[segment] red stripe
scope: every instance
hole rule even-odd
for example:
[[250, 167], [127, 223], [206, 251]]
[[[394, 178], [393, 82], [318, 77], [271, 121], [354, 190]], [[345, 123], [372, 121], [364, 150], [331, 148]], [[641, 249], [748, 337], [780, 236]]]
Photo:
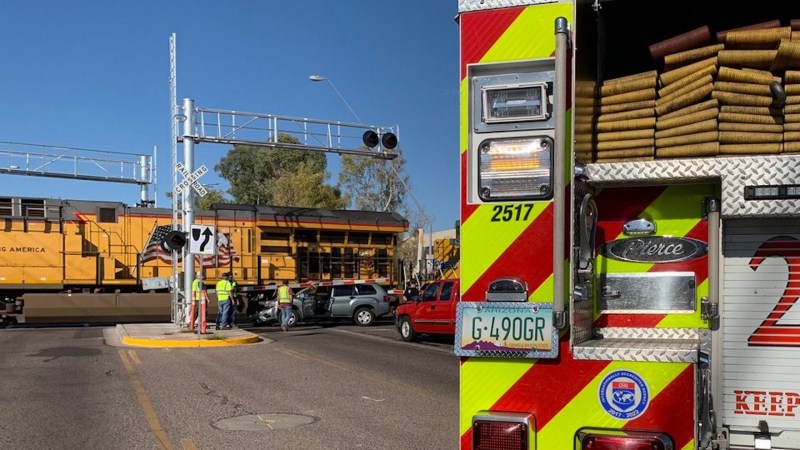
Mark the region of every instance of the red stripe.
[[630, 430], [658, 430], [668, 433], [675, 441], [675, 448], [680, 449], [686, 446], [694, 437], [694, 374], [693, 365], [689, 365], [686, 369], [679, 374], [673, 381], [651, 400], [647, 410], [642, 416], [626, 423], [623, 428]]
[[[568, 334], [564, 334], [559, 343], [559, 357], [553, 360], [545, 359], [538, 359], [516, 383], [507, 390], [505, 394], [492, 405], [490, 410], [499, 411], [530, 412], [535, 415], [537, 431], [542, 429], [554, 417], [590, 382], [608, 365], [611, 361], [576, 361], [570, 352]], [[472, 449], [472, 429], [470, 428], [461, 437], [461, 449]], [[466, 362], [468, 358], [461, 358], [461, 365]], [[558, 385], [558, 389], [552, 388]]]
[[[598, 227], [596, 240], [598, 248], [604, 244], [617, 238], [622, 232], [622, 226], [629, 221], [638, 218], [646, 208], [650, 206], [667, 188], [662, 186], [650, 186], [633, 189], [627, 188], [605, 188], [597, 195], [596, 200], [598, 211]], [[665, 315], [660, 314], [615, 315], [603, 314], [595, 323], [595, 327], [625, 327], [652, 328], [664, 319]], [[625, 201], [619, 201], [623, 197]]]
[[479, 62], [488, 51], [523, 11], [525, 7], [515, 7], [486, 11], [462, 13], [459, 19], [461, 27], [461, 80], [466, 76], [466, 65]]
[[552, 246], [553, 206], [551, 202], [545, 209], [494, 262], [463, 294], [463, 299], [467, 301], [477, 301], [485, 299], [485, 294], [491, 281], [504, 276], [515, 275], [527, 282], [530, 292], [535, 291], [552, 273], [552, 266], [553, 250]]
[[560, 342], [559, 358], [554, 360], [540, 359], [492, 406], [491, 410], [499, 411], [503, 410], [508, 411], [530, 412], [535, 415], [537, 429], [541, 430], [565, 407], [595, 378], [606, 368], [611, 361], [574, 360], [570, 351], [568, 339], [565, 335]]

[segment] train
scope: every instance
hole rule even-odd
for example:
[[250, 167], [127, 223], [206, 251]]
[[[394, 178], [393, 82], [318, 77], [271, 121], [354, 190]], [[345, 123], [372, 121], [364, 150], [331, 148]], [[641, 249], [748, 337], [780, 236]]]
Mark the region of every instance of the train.
[[[170, 296], [167, 283], [173, 272], [172, 252], [165, 250], [162, 240], [172, 229], [173, 209], [130, 205], [116, 201], [68, 200], [52, 198], [0, 197], [0, 297], [4, 304], [0, 311], [0, 323], [70, 323], [160, 321], [170, 319]], [[400, 279], [400, 266], [396, 254], [399, 237], [408, 230], [408, 221], [398, 213], [257, 205], [215, 204], [209, 209], [195, 212], [195, 224], [214, 226], [216, 254], [195, 257], [196, 270], [203, 269], [208, 284], [213, 284], [227, 271], [244, 291], [286, 280], [301, 282], [343, 279], [379, 279], [390, 287]]]

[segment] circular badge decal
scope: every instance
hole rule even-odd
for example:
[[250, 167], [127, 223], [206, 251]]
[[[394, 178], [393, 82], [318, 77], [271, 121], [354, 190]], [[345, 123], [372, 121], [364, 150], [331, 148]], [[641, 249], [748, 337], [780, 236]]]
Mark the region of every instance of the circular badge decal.
[[633, 372], [625, 370], [619, 370], [609, 373], [602, 381], [599, 388], [599, 399], [602, 406], [607, 413], [616, 419], [629, 420], [636, 418], [646, 410], [649, 403], [649, 391], [647, 385], [641, 377]]

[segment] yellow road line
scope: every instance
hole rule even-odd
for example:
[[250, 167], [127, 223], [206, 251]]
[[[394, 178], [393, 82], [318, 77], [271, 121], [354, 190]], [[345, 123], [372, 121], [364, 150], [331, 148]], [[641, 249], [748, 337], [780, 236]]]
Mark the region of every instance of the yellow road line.
[[141, 365], [141, 361], [138, 356], [135, 350], [128, 350], [128, 354], [130, 358], [135, 364], [140, 365]]
[[192, 440], [187, 438], [185, 438], [180, 440], [180, 443], [183, 450], [197, 450], [196, 446]]
[[165, 431], [158, 420], [157, 416], [148, 396], [142, 384], [131, 363], [127, 358], [124, 350], [119, 350], [119, 355], [121, 359], [140, 404], [144, 413], [150, 429], [155, 435], [159, 442], [161, 450], [172, 450], [174, 449]]

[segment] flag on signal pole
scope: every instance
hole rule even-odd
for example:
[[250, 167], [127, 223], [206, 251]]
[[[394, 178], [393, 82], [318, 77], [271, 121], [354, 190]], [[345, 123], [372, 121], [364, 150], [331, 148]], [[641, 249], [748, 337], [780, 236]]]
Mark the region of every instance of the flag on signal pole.
[[[224, 267], [230, 265], [231, 261], [239, 261], [240, 259], [235, 250], [230, 242], [230, 237], [228, 233], [217, 233], [216, 242], [217, 249], [215, 255], [195, 255], [195, 261], [201, 264], [203, 268], [207, 268]], [[162, 246], [162, 242], [168, 233], [172, 231], [172, 225], [166, 225], [160, 226], [156, 225], [153, 229], [142, 254], [141, 262], [144, 263], [158, 259], [165, 263], [172, 264], [172, 252], [165, 250]], [[180, 263], [182, 259], [182, 252], [177, 252], [177, 259]]]

